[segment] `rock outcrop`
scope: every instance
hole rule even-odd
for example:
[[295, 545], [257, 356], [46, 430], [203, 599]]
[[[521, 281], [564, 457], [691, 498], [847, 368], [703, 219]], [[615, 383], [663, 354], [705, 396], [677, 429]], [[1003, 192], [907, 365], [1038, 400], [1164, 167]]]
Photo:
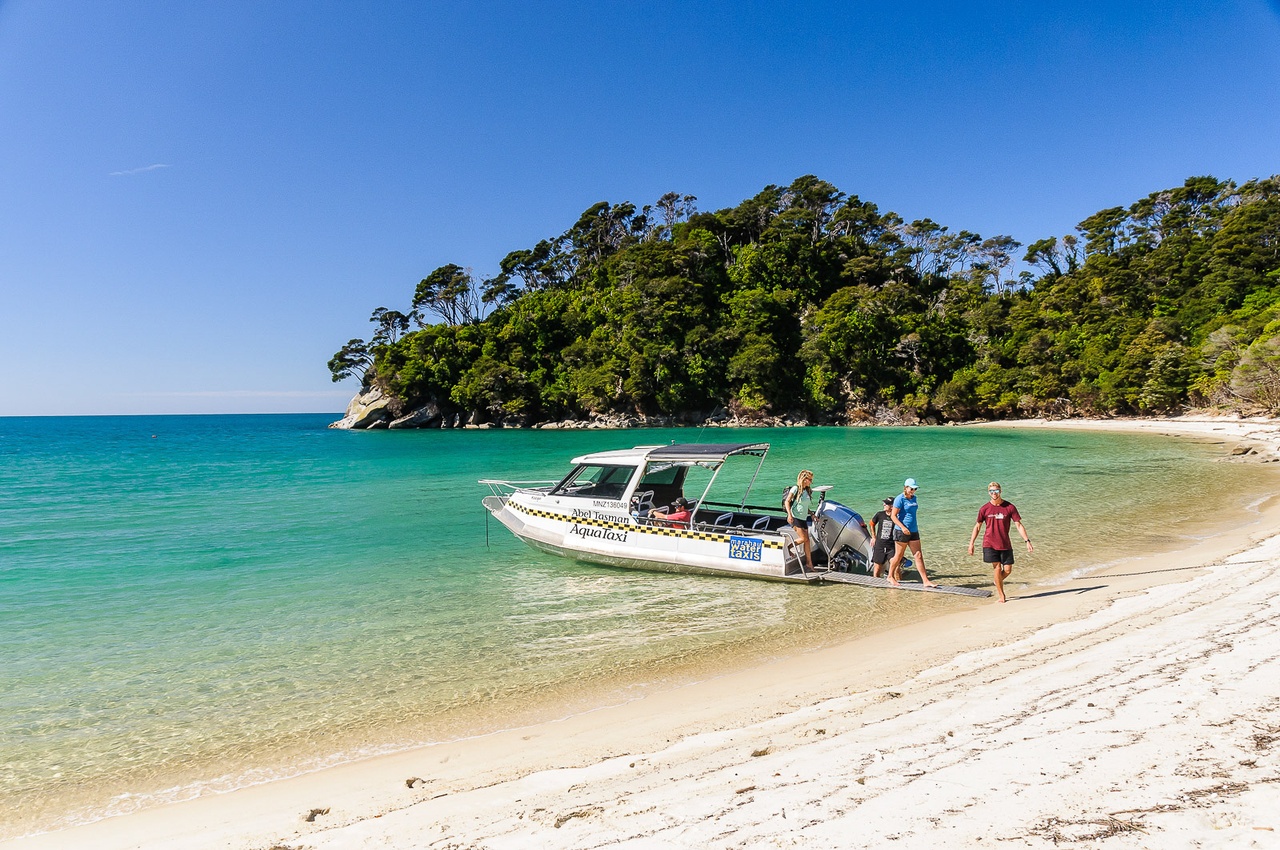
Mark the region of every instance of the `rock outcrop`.
[[439, 406], [433, 402], [429, 402], [410, 413], [391, 421], [388, 426], [391, 429], [413, 429], [430, 427], [441, 419], [441, 412]]
[[358, 430], [381, 426], [385, 427], [395, 418], [388, 408], [395, 400], [376, 386], [366, 392], [357, 394], [349, 404], [343, 418], [330, 424], [329, 428]]
[[811, 425], [935, 425], [938, 421], [931, 417], [920, 417], [914, 410], [882, 406], [850, 409], [843, 418], [812, 421], [799, 411], [776, 414], [744, 414], [718, 407], [710, 411], [690, 411], [673, 415], [648, 415], [632, 413], [592, 413], [580, 419], [537, 421], [529, 418], [497, 415], [490, 411], [475, 410], [468, 412], [445, 410], [434, 400], [425, 402], [406, 414], [404, 401], [388, 395], [378, 388], [374, 387], [355, 396], [349, 404], [344, 417], [328, 427], [353, 430], [442, 428], [447, 429], [482, 429], [527, 428], [550, 430], [564, 430], [690, 427], [803, 427]]

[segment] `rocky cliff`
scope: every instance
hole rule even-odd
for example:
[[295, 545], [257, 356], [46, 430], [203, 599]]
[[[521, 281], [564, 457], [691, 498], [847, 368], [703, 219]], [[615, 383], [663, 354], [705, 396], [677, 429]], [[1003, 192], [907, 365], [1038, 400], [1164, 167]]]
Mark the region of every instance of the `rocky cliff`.
[[800, 413], [745, 419], [731, 416], [722, 406], [710, 412], [691, 411], [681, 415], [631, 415], [620, 413], [598, 413], [582, 419], [553, 420], [540, 422], [518, 421], [492, 421], [481, 411], [444, 413], [436, 402], [428, 402], [407, 413], [402, 412], [405, 405], [401, 400], [386, 394], [378, 387], [356, 394], [349, 404], [343, 418], [330, 424], [330, 428], [353, 430], [435, 428], [456, 428], [479, 429], [519, 427], [550, 430], [617, 429], [656, 427], [732, 427], [751, 426], [783, 427], [811, 425]]
[[330, 428], [358, 430], [386, 428], [393, 429], [424, 428], [440, 424], [441, 413], [437, 404], [430, 402], [404, 415], [397, 415], [401, 407], [399, 400], [387, 395], [379, 387], [374, 387], [365, 392], [359, 393], [351, 400], [342, 419], [330, 424]]

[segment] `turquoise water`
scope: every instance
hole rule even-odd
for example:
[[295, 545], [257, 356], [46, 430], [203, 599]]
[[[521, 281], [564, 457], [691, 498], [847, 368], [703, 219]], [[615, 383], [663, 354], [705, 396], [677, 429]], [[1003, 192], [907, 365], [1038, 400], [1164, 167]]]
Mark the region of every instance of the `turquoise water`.
[[1215, 516], [1244, 509], [1272, 480], [1258, 467], [1214, 462], [1222, 447], [1152, 437], [980, 429], [791, 429], [549, 432], [505, 431], [341, 432], [326, 429], [331, 415], [0, 419], [0, 835], [11, 836], [434, 740], [548, 717], [652, 685], [978, 603], [953, 597], [608, 570], [570, 563], [527, 549], [484, 514], [478, 477], [557, 478], [575, 453], [672, 441], [770, 441], [773, 445], [753, 501], [770, 505], [804, 465], [839, 499], [868, 515], [910, 475], [920, 480], [920, 520], [930, 573], [940, 581], [989, 586], [989, 572], [963, 552], [988, 480], [999, 479], [1027, 522], [1040, 551], [1019, 559], [1015, 580], [1040, 580], [1202, 534], [1212, 493]]

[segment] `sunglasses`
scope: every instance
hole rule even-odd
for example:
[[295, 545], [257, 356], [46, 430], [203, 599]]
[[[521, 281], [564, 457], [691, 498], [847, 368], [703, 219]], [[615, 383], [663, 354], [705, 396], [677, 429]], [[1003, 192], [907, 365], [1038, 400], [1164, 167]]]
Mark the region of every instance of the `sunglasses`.
[[1002, 491], [998, 488], [993, 488], [995, 489], [989, 489], [988, 493], [994, 494], [999, 493]]

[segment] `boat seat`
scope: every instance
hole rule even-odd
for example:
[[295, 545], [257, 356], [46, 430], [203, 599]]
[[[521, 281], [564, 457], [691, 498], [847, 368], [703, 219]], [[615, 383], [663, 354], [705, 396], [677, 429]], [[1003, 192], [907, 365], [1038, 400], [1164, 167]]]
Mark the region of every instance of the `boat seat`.
[[650, 490], [636, 493], [636, 508], [640, 515], [647, 515], [649, 511], [653, 510], [654, 504], [655, 491]]
[[714, 521], [713, 525], [718, 526], [730, 526], [734, 517], [734, 513], [730, 512], [719, 515]]
[[766, 515], [759, 518], [752, 524], [752, 530], [767, 530], [771, 517]]

